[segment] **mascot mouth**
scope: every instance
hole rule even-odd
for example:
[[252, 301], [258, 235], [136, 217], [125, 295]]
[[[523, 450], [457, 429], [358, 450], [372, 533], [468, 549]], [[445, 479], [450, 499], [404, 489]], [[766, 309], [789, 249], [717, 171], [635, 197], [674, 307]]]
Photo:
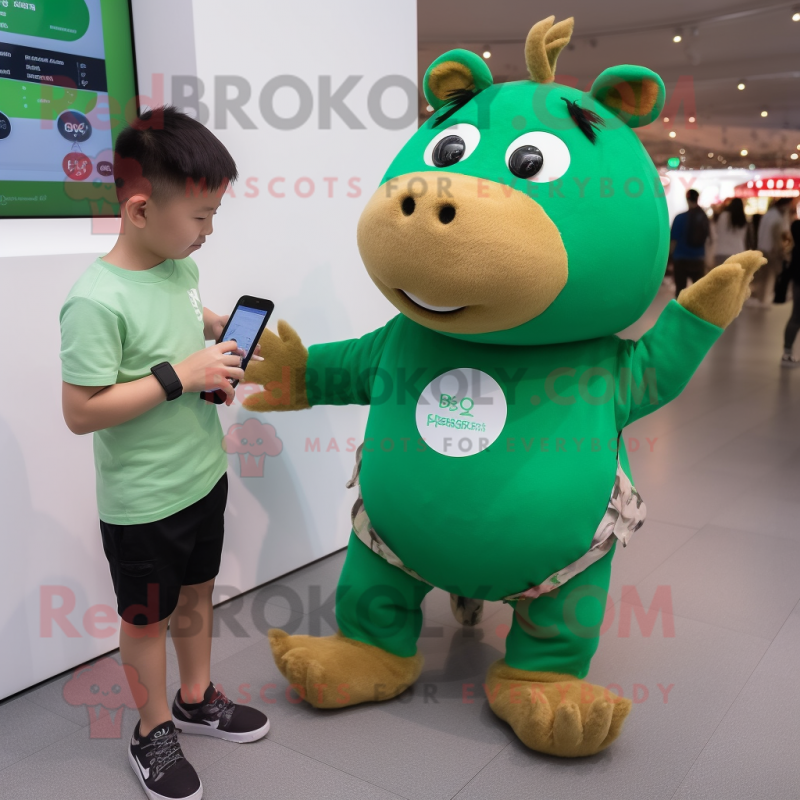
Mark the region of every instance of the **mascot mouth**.
[[466, 306], [437, 306], [426, 303], [412, 294], [403, 290], [397, 289], [398, 293], [415, 305], [425, 310], [440, 314], [452, 313], [466, 308]]

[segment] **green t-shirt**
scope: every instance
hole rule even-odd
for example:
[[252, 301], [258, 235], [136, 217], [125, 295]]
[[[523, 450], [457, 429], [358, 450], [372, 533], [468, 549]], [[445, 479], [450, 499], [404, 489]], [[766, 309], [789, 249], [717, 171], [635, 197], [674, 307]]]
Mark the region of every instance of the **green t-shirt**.
[[[150, 367], [165, 360], [175, 364], [204, 347], [203, 307], [198, 290], [198, 269], [192, 258], [166, 261], [145, 271], [124, 270], [98, 258], [74, 284], [60, 312], [62, 377], [65, 382], [85, 386], [104, 386], [132, 381], [151, 374]], [[99, 519], [112, 524], [138, 524], [163, 519], [207, 495], [227, 469], [227, 457], [222, 448], [222, 430], [215, 405], [205, 402], [198, 393], [186, 393], [174, 401], [166, 402], [125, 423], [93, 433]]]

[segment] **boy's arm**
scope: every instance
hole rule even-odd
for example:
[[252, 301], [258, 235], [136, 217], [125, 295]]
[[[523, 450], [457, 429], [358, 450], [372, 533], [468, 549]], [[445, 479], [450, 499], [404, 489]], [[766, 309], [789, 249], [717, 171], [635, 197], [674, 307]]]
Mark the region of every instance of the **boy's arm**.
[[166, 394], [155, 376], [151, 375], [140, 379], [122, 384], [116, 384], [103, 387], [76, 385], [62, 381], [62, 408], [65, 421], [72, 432], [78, 434], [85, 434], [122, 424], [143, 414], [166, 400]]
[[248, 396], [244, 402], [246, 408], [257, 411], [297, 410], [319, 405], [369, 404], [373, 378], [393, 320], [384, 326], [361, 337], [342, 341], [311, 345], [307, 351], [297, 333], [283, 320], [279, 320], [277, 336], [266, 328], [260, 340], [263, 362], [249, 365], [245, 377], [246, 381], [262, 384], [264, 391]]
[[[85, 297], [73, 297], [66, 302], [61, 312], [62, 408], [65, 421], [73, 433], [84, 434], [121, 424], [141, 415], [166, 400], [166, 394], [155, 376], [148, 375], [133, 381], [117, 384], [125, 332], [124, 323], [118, 316], [100, 303]], [[226, 392], [228, 406], [233, 401], [234, 391], [227, 378], [243, 378], [239, 356], [223, 354], [225, 350], [235, 349], [235, 342], [226, 342], [197, 352], [174, 366], [185, 392], [197, 392], [211, 388], [220, 388]]]
[[621, 340], [618, 362], [618, 388], [616, 412], [618, 429], [654, 411], [677, 397], [689, 381], [709, 349], [738, 314], [750, 293], [749, 285], [756, 270], [766, 262], [759, 251], [747, 251], [731, 257], [723, 264], [710, 271], [706, 276], [682, 291], [678, 299], [669, 302], [653, 327], [639, 341]]

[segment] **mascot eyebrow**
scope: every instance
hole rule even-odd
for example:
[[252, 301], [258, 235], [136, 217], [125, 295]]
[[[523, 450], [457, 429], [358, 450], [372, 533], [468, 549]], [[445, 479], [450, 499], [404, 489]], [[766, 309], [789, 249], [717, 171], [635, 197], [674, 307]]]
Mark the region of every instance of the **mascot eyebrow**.
[[459, 88], [452, 90], [447, 93], [448, 98], [447, 103], [448, 107], [446, 111], [433, 122], [431, 126], [433, 128], [437, 127], [459, 109], [472, 99], [478, 93], [470, 89]]
[[597, 135], [597, 128], [605, 124], [602, 118], [595, 113], [589, 110], [582, 109], [577, 103], [566, 98], [562, 98], [566, 104], [570, 115], [580, 129], [587, 137], [591, 143], [595, 143]]

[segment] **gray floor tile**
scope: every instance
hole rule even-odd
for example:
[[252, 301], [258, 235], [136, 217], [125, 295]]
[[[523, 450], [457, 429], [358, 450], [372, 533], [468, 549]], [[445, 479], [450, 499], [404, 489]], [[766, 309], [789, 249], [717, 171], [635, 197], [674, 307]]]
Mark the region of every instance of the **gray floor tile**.
[[[91, 701], [77, 705], [70, 704], [65, 697], [65, 687], [76, 675], [79, 668], [72, 672], [52, 680], [28, 692], [24, 696], [38, 706], [62, 717], [82, 727], [91, 725], [102, 712], [102, 704], [95, 706]], [[177, 658], [167, 653], [167, 672], [166, 677], [167, 685], [179, 680], [179, 671]], [[121, 665], [121, 658], [118, 650], [101, 658], [109, 658]], [[128, 711], [134, 719], [134, 725], [138, 715], [133, 707]], [[93, 663], [97, 663], [102, 659], [98, 659]], [[117, 714], [116, 710], [111, 713]]]
[[692, 528], [673, 525], [648, 518], [642, 528], [634, 534], [626, 547], [618, 545], [615, 551], [609, 590], [609, 595], [614, 602], [624, 599], [628, 587], [636, 586], [688, 541], [697, 531]]
[[[707, 622], [770, 640], [775, 636], [800, 598], [800, 542], [711, 526], [702, 529], [636, 587], [641, 601], [648, 608], [659, 586], [669, 596], [675, 615]], [[637, 603], [629, 592], [625, 599]]]
[[[538, 800], [593, 800], [604, 797], [616, 800], [669, 800], [770, 644], [765, 640], [683, 618], [666, 619], [666, 633], [671, 633], [670, 622], [674, 623], [674, 635], [664, 635], [660, 619], [651, 632], [637, 623], [634, 608], [625, 602], [616, 605], [614, 622], [603, 635], [587, 680], [634, 699], [634, 705], [619, 739], [606, 750], [588, 758], [565, 760], [534, 753], [515, 739], [456, 795], [457, 800], [483, 800], [488, 797], [522, 797]], [[628, 636], [619, 627], [620, 616], [633, 619]]]
[[797, 755], [800, 738], [800, 696], [795, 690], [800, 652], [800, 610], [791, 614], [675, 794], [675, 800], [701, 800], [723, 797], [727, 800], [751, 800], [755, 798], [797, 798], [800, 785], [800, 760]]
[[394, 700], [334, 710], [318, 711], [305, 704], [293, 706], [281, 690], [269, 716], [275, 721], [269, 739], [412, 800], [450, 798], [506, 745], [513, 733], [487, 709], [481, 688], [488, 666], [503, 655], [502, 640], [481, 630], [468, 632], [443, 625], [444, 637], [421, 638], [419, 646], [426, 660], [422, 674], [413, 688]]
[[0, 770], [27, 757], [79, 729], [78, 725], [33, 703], [25, 697], [19, 697], [0, 705]]
[[324, 798], [328, 800], [396, 800], [400, 796], [274, 742], [268, 739], [239, 746], [235, 753], [200, 773], [204, 788], [204, 800], [241, 800], [261, 798], [279, 798], [287, 800], [304, 800], [308, 798]]

